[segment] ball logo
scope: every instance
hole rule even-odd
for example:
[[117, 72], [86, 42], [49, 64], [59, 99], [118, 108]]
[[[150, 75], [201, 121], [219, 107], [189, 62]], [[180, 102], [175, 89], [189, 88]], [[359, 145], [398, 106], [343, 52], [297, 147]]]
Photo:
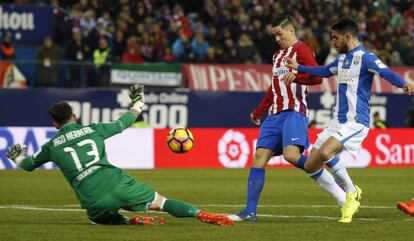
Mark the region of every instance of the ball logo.
[[250, 148], [244, 134], [240, 132], [232, 130], [227, 130], [224, 134], [222, 138], [220, 139], [218, 144], [219, 160], [222, 165], [227, 168], [241, 168], [245, 167], [249, 157], [250, 152]]

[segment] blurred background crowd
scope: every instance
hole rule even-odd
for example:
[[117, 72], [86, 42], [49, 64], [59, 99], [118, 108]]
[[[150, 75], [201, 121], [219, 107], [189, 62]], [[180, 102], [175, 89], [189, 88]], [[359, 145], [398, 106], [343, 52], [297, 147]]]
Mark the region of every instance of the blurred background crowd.
[[[16, 0], [4, 2], [19, 4], [50, 4], [54, 6], [55, 34], [45, 39], [42, 46], [37, 46], [36, 60], [39, 64], [37, 68], [38, 86], [53, 86], [56, 82], [55, 75], [42, 75], [42, 67], [47, 66], [47, 70], [59, 60], [84, 63], [86, 61], [99, 70], [87, 85], [95, 86], [107, 83], [110, 65], [115, 62], [139, 64], [146, 62], [210, 63], [265, 64], [271, 63], [272, 56], [278, 47], [271, 33], [271, 20], [273, 15], [291, 14], [296, 21], [298, 37], [312, 48], [319, 64], [324, 64], [333, 60], [337, 54], [330, 44], [329, 27], [339, 18], [349, 16], [356, 20], [359, 26], [359, 36], [365, 48], [371, 50], [390, 66], [414, 66], [414, 1], [384, 0], [340, 0], [334, 1], [312, 0], [180, 0], [176, 1], [160, 0], [64, 0], [40, 1]], [[13, 48], [18, 48], [5, 32], [2, 36], [1, 59], [14, 59]], [[73, 64], [71, 73], [79, 72], [80, 64]], [[74, 80], [72, 86], [78, 88], [79, 84]], [[93, 79], [104, 79], [95, 84]], [[45, 63], [46, 58], [51, 63]]]

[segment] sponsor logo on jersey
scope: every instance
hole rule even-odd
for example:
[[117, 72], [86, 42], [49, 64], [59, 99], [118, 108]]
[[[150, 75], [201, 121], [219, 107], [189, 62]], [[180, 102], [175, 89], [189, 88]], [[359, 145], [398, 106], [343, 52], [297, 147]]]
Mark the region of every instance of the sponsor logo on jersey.
[[287, 67], [283, 66], [282, 67], [274, 68], [273, 71], [273, 76], [280, 77], [279, 79], [289, 72], [289, 69]]

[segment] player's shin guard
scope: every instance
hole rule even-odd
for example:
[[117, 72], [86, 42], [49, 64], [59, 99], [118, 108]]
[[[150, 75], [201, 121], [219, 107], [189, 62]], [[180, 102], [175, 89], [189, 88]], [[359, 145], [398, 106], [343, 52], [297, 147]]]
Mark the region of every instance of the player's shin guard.
[[265, 169], [263, 168], [259, 168], [251, 167], [248, 180], [247, 201], [245, 212], [248, 213], [256, 213], [257, 205], [258, 205], [258, 201], [264, 185], [265, 173]]
[[303, 155], [301, 155], [299, 160], [297, 162], [295, 166], [298, 168], [302, 169], [303, 171], [304, 169], [304, 167], [307, 160], [307, 156]]
[[189, 204], [179, 200], [170, 199], [166, 199], [163, 206], [162, 205], [162, 210], [177, 218], [190, 217], [197, 217], [197, 215], [200, 210], [193, 206]]
[[333, 176], [327, 171], [323, 168], [321, 168], [321, 169], [313, 173], [308, 174], [317, 182], [318, 186], [322, 188], [323, 190], [327, 192], [337, 200], [338, 205], [342, 207], [346, 204], [346, 193], [339, 187], [335, 181]]
[[337, 156], [336, 156], [324, 163], [332, 170], [333, 175], [335, 175], [341, 182], [344, 186], [346, 192], [355, 192], [356, 190], [354, 185], [348, 173], [346, 168], [340, 161], [339, 157]]

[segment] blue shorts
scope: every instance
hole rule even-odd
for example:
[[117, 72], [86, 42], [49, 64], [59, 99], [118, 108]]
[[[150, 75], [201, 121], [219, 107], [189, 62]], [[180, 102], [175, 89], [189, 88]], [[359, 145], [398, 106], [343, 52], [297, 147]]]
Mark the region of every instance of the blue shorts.
[[283, 155], [283, 148], [289, 145], [293, 145], [301, 147], [301, 152], [308, 148], [309, 144], [308, 135], [308, 118], [302, 114], [296, 111], [292, 111], [288, 110], [267, 117], [261, 126], [260, 131], [259, 137], [257, 143], [256, 148], [265, 148], [273, 151], [275, 156]]

